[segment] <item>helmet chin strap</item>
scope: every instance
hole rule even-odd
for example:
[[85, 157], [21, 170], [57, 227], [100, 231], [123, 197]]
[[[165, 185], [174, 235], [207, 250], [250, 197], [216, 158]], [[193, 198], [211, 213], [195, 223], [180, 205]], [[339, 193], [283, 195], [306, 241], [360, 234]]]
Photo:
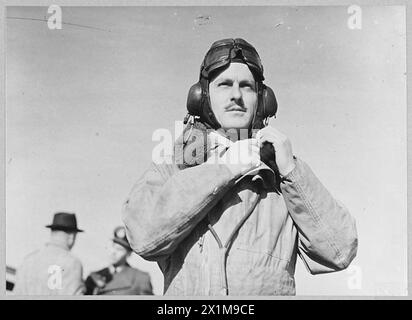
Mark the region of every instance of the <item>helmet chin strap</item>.
[[259, 102], [257, 102], [253, 115], [253, 117], [250, 125], [249, 128], [250, 133], [249, 134], [249, 138], [251, 138], [252, 137], [255, 123], [257, 112]]
[[[254, 111], [253, 118], [251, 122], [250, 128], [251, 132], [252, 133], [255, 128], [256, 123], [255, 122], [257, 118], [257, 115], [260, 104], [264, 103], [263, 102], [262, 100], [261, 90], [260, 85], [261, 87], [261, 83], [257, 82], [258, 88], [258, 99], [255, 110]], [[266, 126], [267, 126], [268, 122], [268, 118], [264, 118], [266, 119], [262, 119], [263, 125]], [[253, 135], [251, 134], [250, 134], [251, 137]]]

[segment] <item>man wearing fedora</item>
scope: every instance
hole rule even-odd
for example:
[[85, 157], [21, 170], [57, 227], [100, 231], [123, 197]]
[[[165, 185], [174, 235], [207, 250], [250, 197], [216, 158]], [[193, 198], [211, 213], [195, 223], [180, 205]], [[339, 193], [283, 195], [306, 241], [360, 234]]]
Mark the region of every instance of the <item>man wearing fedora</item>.
[[50, 239], [44, 247], [26, 256], [21, 266], [18, 270], [14, 292], [17, 295], [78, 295], [85, 293], [85, 288], [82, 276], [82, 265], [80, 261], [70, 253], [75, 243], [77, 233], [84, 231], [79, 229], [78, 230], [76, 217], [74, 213], [59, 212], [54, 215], [52, 224], [45, 226], [51, 230]]
[[126, 236], [125, 228], [120, 226], [114, 230], [114, 235], [109, 251], [110, 266], [98, 271], [91, 273], [86, 280], [86, 295], [152, 295], [152, 287], [149, 274], [146, 273], [132, 267], [127, 263], [127, 259], [131, 256], [132, 250]]

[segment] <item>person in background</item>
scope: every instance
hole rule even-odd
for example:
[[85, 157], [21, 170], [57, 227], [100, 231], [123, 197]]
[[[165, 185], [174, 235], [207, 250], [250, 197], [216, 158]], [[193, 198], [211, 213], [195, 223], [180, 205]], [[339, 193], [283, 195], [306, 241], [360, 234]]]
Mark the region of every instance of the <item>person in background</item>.
[[36, 251], [26, 256], [21, 266], [17, 269], [16, 281], [13, 293], [16, 295], [79, 295], [85, 293], [85, 288], [82, 276], [82, 265], [79, 259], [72, 255], [70, 251], [75, 244], [77, 233], [84, 231], [77, 228], [77, 222], [75, 214], [64, 212], [59, 212], [54, 215], [52, 224], [45, 227], [51, 229], [50, 239], [43, 248]]
[[127, 262], [132, 252], [130, 245], [126, 237], [126, 233], [124, 227], [119, 226], [114, 231], [114, 237], [109, 248], [109, 257], [111, 261], [111, 265], [101, 270], [91, 273], [86, 280], [86, 295], [153, 295], [152, 286], [149, 274], [131, 267]]

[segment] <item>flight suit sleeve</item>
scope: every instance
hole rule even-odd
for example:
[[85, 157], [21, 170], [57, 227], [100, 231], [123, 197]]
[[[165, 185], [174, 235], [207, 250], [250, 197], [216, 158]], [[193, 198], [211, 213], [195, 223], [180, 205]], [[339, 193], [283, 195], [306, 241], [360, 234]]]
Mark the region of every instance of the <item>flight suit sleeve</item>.
[[226, 165], [204, 163], [200, 165], [182, 170], [177, 169], [174, 164], [152, 165], [136, 183], [123, 207], [123, 219], [126, 229], [128, 239], [134, 251], [147, 260], [160, 260], [174, 251], [177, 246], [205, 216], [208, 212], [234, 183], [233, 175]]
[[296, 167], [285, 177], [286, 179], [281, 185], [281, 189], [289, 212], [298, 230], [298, 252], [309, 271], [313, 274], [331, 272], [345, 269], [355, 257], [357, 252], [358, 240], [355, 221], [349, 212], [341, 203], [334, 199], [327, 189], [325, 188], [306, 163], [296, 158]]

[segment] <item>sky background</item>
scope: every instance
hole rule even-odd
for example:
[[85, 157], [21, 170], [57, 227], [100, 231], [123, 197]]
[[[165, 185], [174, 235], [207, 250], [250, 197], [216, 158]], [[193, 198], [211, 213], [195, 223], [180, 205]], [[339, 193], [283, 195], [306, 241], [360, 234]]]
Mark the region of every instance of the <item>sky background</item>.
[[[76, 212], [79, 226], [87, 231], [79, 236], [73, 252], [84, 264], [84, 275], [107, 264], [107, 246], [115, 226], [121, 224], [121, 207], [133, 184], [150, 164], [153, 146], [152, 133], [161, 127], [174, 132], [175, 121], [183, 119], [188, 89], [197, 81], [201, 60], [213, 41], [231, 37], [243, 37], [257, 48], [265, 69], [266, 84], [274, 88], [279, 104], [278, 117], [269, 123], [289, 136], [295, 155], [306, 161], [332, 194], [346, 205], [356, 219], [359, 238], [358, 254], [348, 270], [331, 274], [311, 276], [298, 258], [296, 277], [298, 295], [406, 295], [407, 281], [406, 135], [406, 70], [405, 9], [401, 7], [362, 7], [362, 30], [349, 30], [347, 7], [62, 7], [63, 26], [61, 30], [49, 30], [43, 19], [48, 18], [47, 7], [9, 7], [7, 11], [6, 76], [6, 264], [17, 268], [26, 254], [42, 246], [48, 239], [49, 231], [43, 227], [51, 222], [53, 213], [60, 210]], [[161, 295], [163, 279], [156, 265], [134, 256], [130, 262], [135, 266], [150, 272], [156, 293]]]

